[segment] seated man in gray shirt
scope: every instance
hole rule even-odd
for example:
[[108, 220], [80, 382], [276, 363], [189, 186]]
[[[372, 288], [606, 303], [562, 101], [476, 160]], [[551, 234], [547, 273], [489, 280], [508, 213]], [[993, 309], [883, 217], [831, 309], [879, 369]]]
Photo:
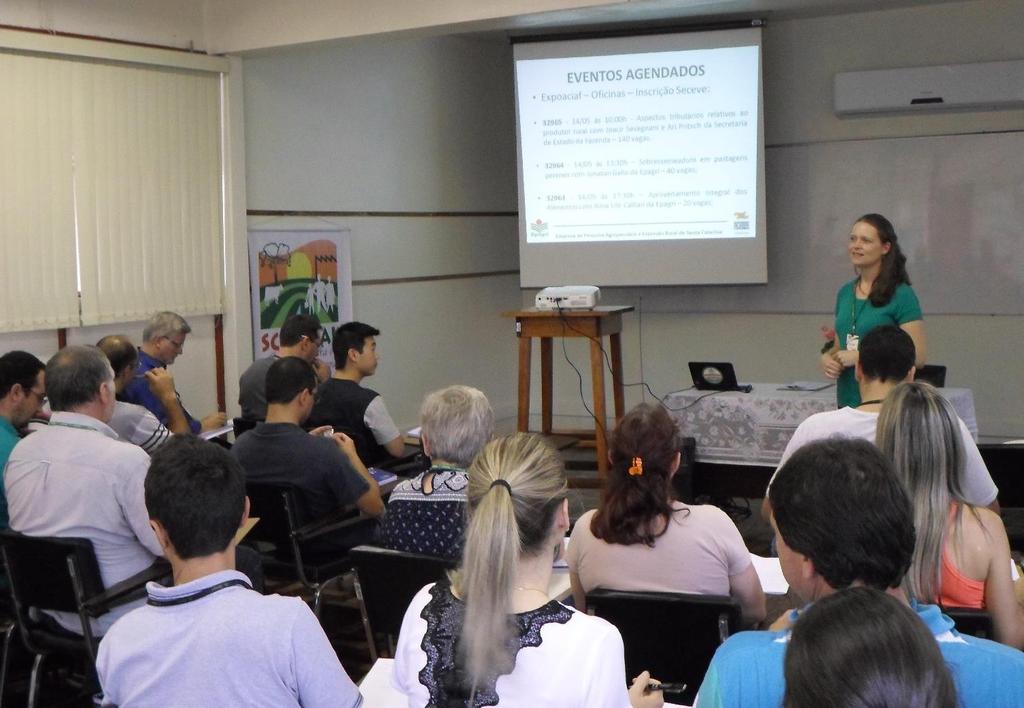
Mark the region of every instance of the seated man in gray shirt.
[[273, 362], [279, 358], [294, 356], [310, 362], [315, 368], [319, 382], [326, 380], [330, 374], [328, 367], [318, 358], [323, 336], [323, 327], [319, 320], [313, 316], [296, 314], [288, 317], [281, 327], [279, 337], [279, 349], [273, 356], [256, 360], [240, 377], [239, 386], [239, 401], [243, 419], [251, 421], [261, 421], [266, 418], [267, 404], [265, 389], [266, 374]]
[[[356, 452], [352, 439], [339, 432], [325, 437], [326, 427], [308, 433], [300, 427], [309, 416], [317, 383], [316, 375], [311, 364], [294, 356], [275, 360], [268, 371], [266, 385], [268, 408], [266, 421], [240, 436], [232, 449], [250, 481], [293, 486], [297, 490], [304, 513], [300, 523], [314, 520], [353, 504], [365, 515], [376, 518], [383, 514], [384, 506], [376, 480], [369, 474]], [[376, 521], [341, 529], [336, 535], [321, 538], [310, 550], [343, 551], [360, 544], [372, 541], [376, 528]]]
[[[115, 405], [114, 373], [104, 354], [97, 347], [67, 346], [50, 359], [46, 368], [46, 388], [53, 412], [49, 425], [21, 440], [12, 451], [4, 473], [12, 529], [30, 536], [65, 536], [91, 539], [104, 586], [108, 587], [148, 568], [163, 551], [150, 527], [144, 501], [143, 486], [150, 458], [140, 447], [120, 440], [109, 424]], [[93, 633], [101, 635], [133, 605], [119, 607], [93, 621]], [[54, 617], [66, 629], [81, 634], [81, 624], [77, 614], [55, 613]]]
[[145, 498], [152, 527], [173, 568], [174, 586], [147, 585], [148, 603], [119, 620], [101, 641], [96, 666], [103, 690], [103, 704], [121, 706], [287, 705], [359, 708], [363, 697], [343, 669], [327, 637], [309, 607], [299, 598], [260, 594], [252, 590], [248, 578], [234, 568], [235, 534], [249, 516], [242, 471], [226, 449], [191, 437], [176, 437], [155, 453], [145, 485]]

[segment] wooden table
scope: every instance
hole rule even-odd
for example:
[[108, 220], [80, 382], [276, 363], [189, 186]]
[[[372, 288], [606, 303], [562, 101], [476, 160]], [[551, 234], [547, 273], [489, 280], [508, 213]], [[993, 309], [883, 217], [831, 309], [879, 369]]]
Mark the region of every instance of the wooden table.
[[[518, 430], [524, 432], [529, 430], [532, 342], [533, 338], [540, 338], [541, 370], [541, 432], [547, 435], [554, 433], [572, 435], [585, 440], [594, 439], [598, 470], [602, 478], [608, 471], [607, 447], [603, 337], [608, 336], [615, 418], [617, 422], [624, 414], [624, 400], [621, 341], [622, 314], [633, 311], [633, 306], [601, 306], [586, 310], [538, 310], [534, 308], [503, 313], [504, 317], [514, 318], [516, 335], [519, 339], [518, 388]], [[595, 431], [552, 431], [552, 363], [553, 341], [554, 337], [584, 337], [590, 340], [590, 355]]]

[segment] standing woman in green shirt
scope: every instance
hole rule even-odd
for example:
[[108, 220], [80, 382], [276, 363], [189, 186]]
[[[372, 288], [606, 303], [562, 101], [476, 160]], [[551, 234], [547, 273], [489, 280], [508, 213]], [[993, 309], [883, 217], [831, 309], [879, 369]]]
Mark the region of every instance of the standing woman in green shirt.
[[906, 258], [901, 251], [893, 225], [883, 215], [871, 213], [861, 217], [853, 224], [849, 237], [848, 253], [858, 277], [839, 288], [835, 311], [835, 337], [831, 347], [822, 354], [821, 365], [826, 376], [837, 380], [837, 406], [855, 408], [862, 404], [854, 370], [859, 358], [858, 348], [860, 339], [879, 325], [895, 325], [907, 332], [913, 339], [916, 351], [915, 366], [919, 368], [924, 364], [926, 351], [925, 334], [920, 304], [911, 286], [905, 265]]

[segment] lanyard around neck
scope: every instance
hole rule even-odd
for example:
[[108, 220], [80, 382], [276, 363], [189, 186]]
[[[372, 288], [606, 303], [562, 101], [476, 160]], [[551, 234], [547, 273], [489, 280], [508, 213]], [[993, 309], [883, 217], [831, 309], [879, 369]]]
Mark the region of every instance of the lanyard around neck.
[[870, 300], [870, 294], [864, 301], [864, 306], [860, 307], [860, 312], [858, 312], [857, 305], [858, 298], [857, 297], [859, 278], [854, 284], [851, 308], [851, 334], [856, 336], [857, 330], [857, 319], [867, 306]]
[[174, 598], [160, 599], [149, 597], [147, 604], [151, 606], [161, 607], [181, 605], [203, 598], [226, 588], [236, 586], [241, 586], [252, 590], [252, 586], [246, 581], [238, 578], [234, 578], [203, 589], [189, 595]]
[[93, 427], [86, 425], [72, 423], [56, 421], [51, 421], [48, 425], [55, 426], [64, 427], [76, 429], [86, 430], [94, 432], [103, 432]]

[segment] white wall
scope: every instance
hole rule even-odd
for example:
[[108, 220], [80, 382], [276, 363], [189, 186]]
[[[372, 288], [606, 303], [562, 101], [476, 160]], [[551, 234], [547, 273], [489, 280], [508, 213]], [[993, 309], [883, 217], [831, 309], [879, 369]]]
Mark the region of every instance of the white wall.
[[[382, 37], [302, 49], [280, 50], [245, 59], [245, 146], [250, 209], [452, 211], [515, 210], [513, 116], [510, 59], [505, 45], [464, 38], [398, 39]], [[940, 134], [1023, 128], [1024, 111], [1003, 111], [838, 119], [831, 112], [831, 78], [834, 71], [1019, 57], [1019, 28], [1024, 25], [1024, 4], [1015, 0], [986, 0], [771, 22], [765, 32], [766, 129], [768, 145], [905, 135]], [[367, 285], [355, 288], [356, 315], [382, 325], [384, 364], [374, 383], [388, 399], [400, 424], [412, 422], [421, 391], [454, 380], [483, 381], [497, 408], [509, 415], [515, 403], [515, 342], [498, 312], [530, 301], [532, 293], [519, 293], [515, 277], [495, 276], [431, 282]], [[829, 303], [823, 303], [821, 315], [648, 313], [643, 319], [645, 378], [659, 395], [686, 386], [685, 361], [696, 358], [731, 357], [745, 380], [779, 380], [814, 377], [818, 325], [828, 320]], [[514, 219], [461, 217], [459, 228], [429, 217], [351, 220], [357, 281], [515, 269]], [[1024, 317], [927, 317], [931, 361], [950, 365], [949, 382], [974, 388], [982, 434], [1024, 434], [1024, 417], [1017, 392], [1024, 389], [1019, 353], [1024, 347]], [[70, 0], [8, 0], [0, 10], [0, 22], [165, 44], [203, 46], [203, 34], [224, 19], [197, 20], [197, 2], [170, 4], [148, 0], [130, 14], [115, 0], [84, 4]], [[249, 360], [244, 240], [237, 230], [228, 245], [227, 382], [229, 403], [234, 404], [237, 372]], [[212, 325], [193, 318], [196, 331], [176, 369], [185, 401], [198, 415], [214, 408]], [[23, 347], [45, 358], [56, 350], [56, 333], [0, 333], [0, 351]], [[574, 375], [556, 351], [556, 411], [582, 413]], [[629, 315], [624, 334], [626, 381], [639, 380], [638, 316]], [[88, 330], [68, 335], [71, 341], [95, 341], [101, 333]], [[234, 179], [236, 218], [246, 195]], [[588, 363], [582, 347], [568, 347], [577, 364]], [[475, 131], [467, 119], [484, 117], [484, 127]], [[951, 274], [950, 288], [970, 287]], [[316, 218], [290, 224], [324, 226]], [[629, 402], [640, 400], [637, 388], [630, 388]], [[138, 337], [138, 324], [120, 328]]]
[[[512, 208], [511, 172], [514, 166], [511, 83], [495, 83], [509, 71], [504, 56], [484, 51], [477, 58], [465, 39], [422, 40], [377, 38], [326, 46], [266, 53], [245, 61], [249, 207], [257, 209], [431, 209]], [[995, 0], [772, 22], [765, 32], [765, 86], [768, 145], [1022, 128], [1022, 111], [1004, 111], [839, 119], [832, 114], [831, 75], [840, 70], [1007, 58], [1015, 47], [1014, 30], [1024, 24], [1024, 3]], [[772, 315], [738, 312], [718, 316], [651, 311], [643, 320], [645, 378], [658, 396], [689, 385], [686, 360], [704, 358], [732, 359], [745, 380], [779, 381], [817, 377], [818, 326], [830, 320], [831, 297], [816, 315]], [[931, 361], [948, 365], [950, 384], [974, 388], [982, 434], [1024, 433], [1024, 415], [1005, 390], [1024, 390], [1024, 372], [1008, 363], [1024, 343], [1024, 317], [927, 316]], [[481, 354], [504, 363], [494, 369], [496, 406], [510, 412], [515, 405], [514, 342], [499, 326], [490, 342], [467, 336], [464, 358], [402, 362], [402, 368], [443, 379], [445, 370], [455, 377]], [[355, 278], [396, 277], [395, 273], [432, 275], [439, 266], [428, 259], [395, 269], [395, 241], [363, 242], [369, 265], [356, 262]], [[556, 413], [584, 415], [575, 375], [556, 350]], [[639, 316], [627, 315], [624, 336], [626, 382], [640, 381]], [[464, 113], [489, 120], [487, 134], [451, 130], [452, 116]], [[408, 286], [371, 286], [406, 311], [416, 297]], [[581, 343], [571, 342], [567, 352], [584, 373], [586, 397], [588, 356]], [[479, 186], [472, 179], [507, 173], [508, 179]], [[642, 290], [609, 294], [635, 305]], [[484, 138], [501, 141], [499, 150], [478, 151]], [[374, 110], [389, 111], [393, 105], [405, 108], [371, 123]], [[467, 77], [456, 69], [479, 64], [482, 75]], [[629, 404], [640, 400], [640, 387], [631, 387], [626, 395]], [[514, 297], [519, 304], [530, 304], [532, 291]], [[505, 283], [480, 283], [497, 292]], [[370, 302], [357, 290], [357, 307]], [[422, 342], [406, 340], [401, 348], [414, 348]], [[387, 392], [383, 368], [378, 385]], [[952, 278], [949, 287], [969, 287]], [[532, 401], [540, 400], [537, 383]]]
[[[512, 324], [499, 315], [519, 305], [518, 276], [500, 273], [517, 270], [516, 217], [480, 214], [514, 211], [516, 207], [514, 133], [510, 49], [503, 40], [446, 37], [362, 40], [262, 54], [244, 60], [248, 208], [254, 210], [379, 212], [417, 212], [408, 216], [249, 217], [250, 229], [351, 229], [353, 281], [354, 316], [383, 330], [378, 342], [383, 361], [377, 375], [364, 383], [383, 395], [396, 422], [403, 427], [415, 424], [421, 399], [427, 391], [456, 382], [477, 386], [488, 394], [501, 417], [513, 415], [515, 346]], [[434, 216], [433, 212], [459, 212], [450, 216]]]
[[[1020, 28], [1024, 26], [1024, 3], [1013, 0], [990, 0], [875, 12], [770, 22], [764, 34], [764, 85], [767, 145], [780, 145], [858, 139], [1024, 129], [1024, 111], [942, 112], [909, 116], [836, 117], [832, 111], [832, 76], [838, 71], [963, 62], [990, 61], [1021, 57]], [[688, 386], [687, 360], [730, 360], [736, 363], [739, 377], [746, 381], [780, 381], [817, 378], [818, 326], [830, 322], [831, 296], [821, 303], [821, 315], [764, 314], [737, 312], [723, 315], [652, 312], [643, 317], [645, 379], [658, 396]], [[1024, 390], [1024, 372], [1018, 353], [1024, 345], [1024, 316], [929, 316], [925, 302], [929, 362], [948, 365], [948, 385], [973, 388], [981, 434], [1024, 436], [1024, 416], [1019, 393]], [[585, 417], [574, 373], [555, 350], [556, 411]], [[637, 315], [625, 316], [624, 361], [627, 382], [640, 380]], [[607, 292], [605, 302], [638, 305], [642, 290]], [[588, 356], [582, 347], [569, 347], [571, 359], [587, 374]], [[772, 196], [785, 192], [785, 181], [768, 185], [768, 210], [781, 200]], [[972, 287], [952, 271], [945, 286], [954, 290]], [[627, 404], [640, 401], [640, 387], [627, 389]], [[685, 301], [686, 288], [674, 289], [681, 303]], [[529, 304], [533, 292], [524, 293], [523, 304]]]
[[132, 0], [127, 3], [122, 0], [4, 0], [0, 4], [0, 24], [11, 26], [46, 30], [134, 42], [205, 51], [207, 47], [205, 36], [204, 9], [207, 0]]

